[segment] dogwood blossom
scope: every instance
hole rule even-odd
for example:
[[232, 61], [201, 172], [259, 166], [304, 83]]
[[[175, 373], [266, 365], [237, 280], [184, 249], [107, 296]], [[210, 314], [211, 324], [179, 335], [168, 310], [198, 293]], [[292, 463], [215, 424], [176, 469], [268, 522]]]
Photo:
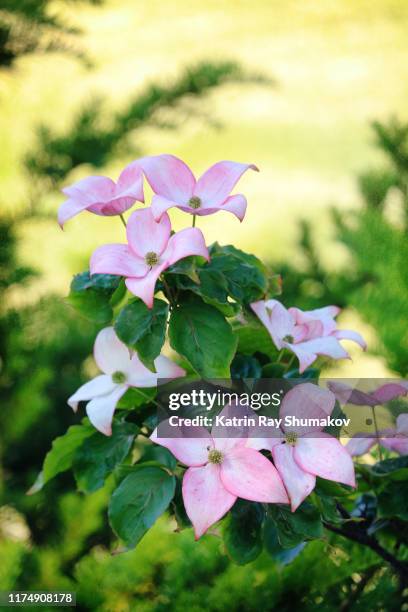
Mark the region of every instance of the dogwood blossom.
[[121, 172], [117, 183], [105, 176], [91, 176], [81, 180], [61, 190], [69, 198], [59, 207], [58, 220], [61, 227], [71, 218], [86, 210], [98, 215], [107, 216], [120, 215], [131, 207], [137, 201], [144, 202], [143, 183], [142, 171], [137, 163], [133, 162]]
[[321, 355], [327, 356], [333, 359], [340, 359], [349, 358], [349, 353], [341, 346], [339, 339], [351, 340], [357, 343], [365, 350], [367, 345], [361, 335], [351, 330], [338, 330], [335, 318], [341, 310], [335, 305], [309, 311], [303, 311], [297, 308], [286, 309], [279, 301], [272, 299], [266, 301], [262, 300], [251, 304], [252, 309], [267, 329], [276, 347], [280, 350], [285, 348], [293, 352], [299, 360], [299, 372], [302, 373]]
[[273, 437], [262, 437], [262, 429], [256, 428], [250, 433], [247, 444], [252, 448], [270, 450], [276, 467], [282, 479], [290, 498], [292, 511], [295, 511], [302, 502], [314, 489], [316, 482], [316, 476], [355, 487], [354, 467], [350, 455], [338, 440], [329, 434], [322, 432], [322, 427], [312, 423], [304, 425], [293, 425], [289, 428], [285, 427], [285, 417], [295, 417], [299, 419], [315, 419], [320, 420], [330, 416], [335, 405], [335, 397], [331, 392], [310, 383], [304, 383], [298, 385], [289, 391], [282, 400], [279, 416], [282, 420], [281, 429], [276, 432]]
[[150, 371], [142, 363], [136, 353], [130, 351], [117, 337], [113, 327], [108, 327], [101, 330], [97, 335], [94, 346], [94, 358], [99, 368], [103, 373], [81, 386], [68, 400], [68, 404], [76, 412], [80, 401], [87, 401], [86, 412], [92, 424], [102, 433], [109, 436], [112, 432], [111, 426], [114, 412], [118, 401], [130, 387], [153, 387], [157, 385], [159, 379], [171, 379], [185, 376], [185, 371], [166, 357], [161, 355], [155, 359], [154, 364], [156, 369], [156, 373]]
[[[246, 446], [247, 437], [228, 437], [221, 426], [213, 426], [210, 435], [204, 427], [179, 427], [176, 435], [173, 427], [164, 422], [153, 433], [151, 437], [152, 441], [169, 449], [178, 460], [188, 466], [183, 478], [182, 492], [185, 510], [193, 525], [196, 539], [202, 536], [208, 528], [222, 518], [233, 505], [238, 497], [248, 500], [267, 503], [288, 503], [288, 497], [279, 474], [271, 462], [257, 450]], [[225, 407], [220, 414], [224, 416], [238, 416], [241, 407], [229, 405]]]
[[233, 213], [241, 222], [245, 215], [247, 204], [246, 198], [242, 194], [230, 195], [231, 191], [244, 172], [249, 169], [259, 171], [255, 165], [224, 161], [219, 162], [211, 166], [197, 181], [188, 166], [180, 159], [172, 155], [164, 154], [165, 155], [151, 156], [137, 160], [155, 194], [152, 200], [152, 209], [155, 219], [160, 219], [164, 212], [170, 208], [176, 207], [188, 213], [200, 216], [212, 214], [221, 210]]
[[[383, 447], [396, 452], [402, 455], [408, 454], [408, 414], [400, 414], [396, 420], [396, 427], [380, 430], [377, 435], [369, 434], [362, 432], [356, 433], [347, 444], [346, 447], [351, 456], [359, 456], [365, 454], [377, 443]], [[336, 397], [342, 405], [350, 404], [373, 407], [383, 405], [392, 400], [408, 394], [408, 381], [400, 381], [385, 383], [372, 392], [366, 393], [357, 389], [354, 389], [348, 385], [335, 381], [331, 381], [327, 384]]]
[[127, 226], [127, 236], [128, 244], [110, 244], [99, 247], [92, 255], [90, 262], [90, 274], [103, 273], [124, 276], [126, 280], [126, 285], [130, 292], [142, 299], [149, 308], [153, 307], [154, 292], [157, 279], [164, 270], [182, 258], [192, 255], [199, 255], [209, 260], [209, 255], [202, 232], [196, 228], [188, 228], [180, 231], [171, 236], [171, 223], [166, 212], [159, 222], [155, 222], [150, 207], [134, 211], [129, 218]]

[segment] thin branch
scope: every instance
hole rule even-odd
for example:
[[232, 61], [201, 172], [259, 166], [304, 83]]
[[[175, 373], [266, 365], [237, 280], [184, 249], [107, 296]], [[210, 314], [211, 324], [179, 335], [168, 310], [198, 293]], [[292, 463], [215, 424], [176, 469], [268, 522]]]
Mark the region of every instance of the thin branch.
[[373, 537], [368, 535], [365, 530], [363, 530], [355, 525], [349, 524], [343, 526], [342, 528], [336, 527], [328, 523], [324, 522], [325, 528], [332, 532], [363, 545], [367, 546], [379, 556], [390, 564], [400, 577], [404, 585], [408, 585], [408, 563], [398, 559], [387, 550]]

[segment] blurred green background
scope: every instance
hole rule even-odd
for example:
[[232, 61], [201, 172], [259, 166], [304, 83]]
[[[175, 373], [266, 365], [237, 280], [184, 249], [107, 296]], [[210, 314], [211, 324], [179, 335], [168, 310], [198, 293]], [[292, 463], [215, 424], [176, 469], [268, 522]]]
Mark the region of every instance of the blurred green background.
[[[247, 174], [238, 188], [248, 196], [248, 214], [242, 224], [228, 214], [199, 219], [208, 242], [232, 243], [265, 259], [283, 276], [283, 302], [308, 308], [335, 302], [345, 308], [341, 324], [358, 328], [370, 343], [367, 355], [349, 346], [354, 361], [327, 367], [327, 375], [361, 377], [399, 376], [407, 373], [408, 227], [408, 60], [408, 4], [402, 0], [331, 0], [306, 2], [265, 0], [176, 0], [172, 2], [121, 0], [90, 1], [0, 0], [0, 459], [0, 589], [77, 589], [81, 609], [115, 610], [225, 610], [290, 609], [294, 599], [308, 609], [368, 609], [386, 600], [394, 586], [369, 551], [338, 548], [336, 538], [310, 544], [291, 566], [284, 567], [265, 555], [246, 568], [231, 566], [217, 538], [208, 536], [195, 545], [191, 533], [175, 534], [165, 520], [158, 524], [135, 552], [110, 557], [114, 547], [105, 514], [106, 489], [85, 498], [74, 492], [69, 476], [62, 476], [36, 496], [26, 496], [53, 438], [74, 421], [65, 400], [85, 379], [96, 328], [73, 313], [63, 302], [72, 274], [86, 268], [91, 249], [107, 241], [123, 241], [123, 228], [118, 220], [83, 214], [68, 223], [63, 233], [56, 223], [56, 211], [63, 198], [59, 188], [93, 172], [116, 177], [124, 165], [139, 155], [171, 152], [187, 160], [197, 175], [220, 158], [256, 163], [262, 172]], [[186, 219], [175, 213], [175, 226], [182, 227]], [[371, 583], [372, 590], [357, 587], [362, 580]]]

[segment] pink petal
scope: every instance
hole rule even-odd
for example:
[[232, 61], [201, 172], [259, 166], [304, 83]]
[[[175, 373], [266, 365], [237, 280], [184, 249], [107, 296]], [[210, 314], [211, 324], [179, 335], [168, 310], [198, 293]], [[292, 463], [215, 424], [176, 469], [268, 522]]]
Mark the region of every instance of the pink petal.
[[404, 455], [408, 454], [408, 437], [404, 436], [397, 436], [394, 438], [383, 438], [381, 441], [382, 446], [392, 451], [399, 453], [400, 455]]
[[181, 259], [191, 255], [202, 256], [209, 261], [210, 257], [206, 246], [204, 237], [201, 231], [197, 228], [186, 228], [186, 229], [179, 231], [170, 238], [167, 249], [163, 255], [163, 259], [165, 259], [168, 267]]
[[162, 155], [146, 157], [139, 159], [137, 163], [140, 165], [154, 193], [181, 204], [186, 204], [193, 194], [195, 183], [195, 178], [188, 166], [180, 159], [172, 155]]
[[105, 375], [100, 375], [81, 386], [67, 401], [68, 405], [76, 412], [80, 401], [87, 401], [99, 396], [104, 395], [112, 391], [117, 386], [113, 382], [111, 376]]
[[[182, 377], [185, 375], [185, 371], [166, 357], [161, 355], [153, 361], [157, 372], [153, 372], [146, 368], [140, 360], [137, 354], [134, 354], [130, 362], [130, 367], [126, 371], [128, 377], [126, 382], [131, 386], [145, 388], [157, 386], [158, 382], [164, 383], [171, 379]], [[161, 377], [162, 381], [158, 381]]]
[[78, 202], [85, 203], [89, 206], [90, 205], [104, 203], [108, 202], [115, 195], [115, 183], [110, 178], [102, 176], [90, 176], [79, 181], [72, 185], [62, 189], [63, 193]]
[[317, 477], [302, 470], [295, 461], [293, 455], [294, 451], [294, 447], [289, 444], [284, 444], [275, 445], [272, 452], [275, 465], [282, 479], [290, 499], [292, 511], [295, 511], [305, 498], [311, 493], [315, 486]]
[[345, 405], [349, 403], [354, 405], [375, 406], [378, 402], [373, 398], [371, 394], [367, 394], [363, 392], [353, 388], [343, 383], [333, 381], [329, 381], [327, 387], [333, 392], [340, 404]]
[[116, 185], [115, 194], [116, 197], [129, 197], [141, 202], [144, 202], [143, 182], [143, 175], [140, 167], [137, 161], [135, 161], [126, 166], [120, 175]]
[[398, 416], [396, 420], [396, 430], [397, 434], [401, 434], [406, 435], [408, 436], [408, 415], [407, 413], [403, 413]]
[[294, 452], [294, 458], [300, 468], [309, 473], [326, 479], [335, 481], [355, 487], [355, 481], [354, 466], [350, 455], [337, 439], [327, 434], [320, 432], [316, 433], [307, 434], [298, 439]]
[[106, 374], [112, 374], [117, 371], [126, 372], [130, 369], [130, 351], [118, 338], [113, 327], [106, 327], [99, 332], [94, 343], [94, 358], [100, 370], [101, 370]]
[[408, 392], [408, 386], [403, 383], [386, 383], [379, 388], [370, 395], [375, 399], [377, 404], [382, 404], [386, 403], [391, 400], [401, 396], [405, 396]]
[[115, 385], [115, 388], [110, 393], [92, 399], [86, 406], [86, 412], [91, 423], [102, 433], [108, 436], [112, 434], [111, 424], [117, 403], [127, 389], [127, 385]]
[[220, 468], [218, 465], [208, 464], [206, 466], [200, 467], [192, 467], [187, 470], [183, 478], [182, 491], [183, 499], [186, 512], [193, 525], [196, 539], [200, 538], [210, 527], [224, 516], [230, 509], [236, 501], [236, 496], [228, 492], [224, 487], [220, 478]]
[[353, 341], [360, 345], [363, 350], [366, 350], [367, 346], [366, 342], [361, 335], [357, 332], [350, 330], [335, 330], [331, 335], [339, 340], [343, 339], [344, 340], [348, 340]]
[[151, 268], [147, 274], [142, 278], [127, 278], [125, 283], [129, 291], [144, 301], [148, 308], [152, 308], [154, 299], [155, 287], [158, 278], [163, 270], [168, 267], [167, 262], [163, 262]]
[[[215, 422], [212, 428], [211, 433], [216, 448], [224, 453], [231, 451], [234, 447], [246, 445], [249, 429], [247, 426], [230, 426]], [[226, 419], [250, 417], [250, 416], [255, 417], [256, 415], [249, 407], [233, 403], [225, 406], [217, 417]]]
[[377, 441], [375, 437], [369, 436], [362, 434], [357, 434], [351, 438], [345, 447], [348, 452], [351, 456], [359, 456], [367, 453]]
[[252, 164], [245, 164], [228, 161], [221, 161], [210, 167], [199, 179], [194, 189], [194, 195], [199, 197], [205, 205], [217, 206], [225, 202], [234, 186], [246, 170], [251, 169], [258, 171], [258, 168]]
[[237, 194], [229, 197], [222, 204], [214, 206], [213, 204], [208, 205], [204, 205], [198, 209], [187, 211], [200, 216], [206, 216], [220, 211], [224, 211], [229, 212], [235, 215], [241, 222], [244, 218], [247, 206], [247, 201], [245, 197], [241, 194]]
[[163, 215], [160, 222], [155, 222], [151, 208], [143, 208], [133, 212], [129, 218], [127, 226], [127, 237], [129, 245], [133, 252], [140, 258], [144, 258], [147, 253], [152, 252], [160, 256], [166, 248], [169, 241], [171, 230], [171, 225], [170, 220], [167, 214]]
[[86, 202], [79, 202], [73, 199], [69, 199], [64, 202], [60, 205], [58, 212], [58, 223], [62, 229], [66, 221], [75, 216], [84, 210], [89, 206]]
[[349, 354], [345, 351], [336, 338], [330, 336], [306, 341], [298, 344], [282, 343], [288, 348], [293, 351], [299, 360], [299, 372], [302, 373], [316, 360], [318, 355], [323, 355], [335, 359], [349, 358]]
[[336, 328], [336, 323], [334, 319], [339, 313], [341, 309], [336, 306], [329, 306], [308, 311], [303, 311], [297, 308], [290, 308], [289, 311], [294, 315], [295, 319], [298, 324], [305, 324], [319, 322], [322, 326], [322, 331], [321, 335], [325, 336], [331, 334]]
[[[308, 419], [324, 419], [331, 414], [335, 405], [335, 396], [329, 391], [311, 383], [305, 383], [294, 386], [284, 397], [281, 403], [280, 412], [280, 417], [283, 418], [283, 429], [284, 425], [286, 417], [292, 417]], [[302, 434], [314, 431], [321, 431], [322, 427], [318, 425], [310, 425], [306, 426], [292, 426], [285, 428]]]
[[183, 426], [177, 427], [173, 425], [168, 420], [160, 422], [159, 426], [154, 430], [150, 438], [153, 442], [166, 448], [181, 462], [188, 466], [201, 466], [207, 464], [209, 450], [214, 448], [213, 440], [209, 435], [207, 429], [200, 427], [189, 427]]
[[227, 454], [221, 464], [221, 480], [227, 490], [232, 494], [247, 500], [269, 503], [288, 503], [289, 500], [281, 479], [276, 469], [268, 459], [259, 452], [250, 448], [242, 447], [237, 447]]
[[167, 381], [167, 380], [179, 378], [186, 376], [186, 371], [178, 365], [164, 355], [160, 355], [155, 359], [154, 364], [157, 372], [158, 382], [159, 384]]
[[264, 301], [262, 300], [251, 304], [252, 309], [267, 329], [270, 334], [275, 345], [278, 349], [282, 349], [282, 340], [285, 336], [293, 334], [294, 328], [294, 321], [293, 317], [281, 303], [276, 300], [272, 300]]
[[128, 277], [142, 277], [148, 272], [149, 268], [143, 259], [136, 257], [126, 244], [107, 244], [96, 249], [93, 253], [90, 260], [90, 273], [94, 274], [98, 273], [118, 275]]
[[129, 366], [126, 372], [127, 376], [126, 382], [129, 386], [136, 387], [144, 388], [155, 387], [157, 384], [157, 373], [153, 372], [146, 367], [140, 360], [137, 354], [135, 352], [129, 362]]
[[[152, 213], [155, 220], [158, 221], [162, 218], [163, 214], [169, 209], [173, 207], [179, 207], [178, 203], [159, 195], [154, 195], [152, 199], [151, 208]], [[190, 208], [187, 210], [192, 213], [194, 209]]]

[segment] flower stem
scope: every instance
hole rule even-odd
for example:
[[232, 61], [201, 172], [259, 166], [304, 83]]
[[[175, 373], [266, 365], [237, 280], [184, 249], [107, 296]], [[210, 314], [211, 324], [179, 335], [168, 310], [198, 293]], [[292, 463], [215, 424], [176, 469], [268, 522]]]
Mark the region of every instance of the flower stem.
[[125, 219], [123, 215], [124, 214], [121, 214], [119, 215], [122, 222], [125, 228], [127, 227], [127, 224]]
[[284, 353], [284, 349], [281, 349], [278, 355], [276, 362], [278, 365], [281, 361]]
[[380, 441], [379, 431], [377, 421], [375, 410], [375, 406], [371, 406], [372, 410], [374, 424], [375, 428], [376, 436], [378, 447], [380, 461], [384, 460], [383, 459]]
[[196, 223], [196, 215], [193, 215], [192, 227], [195, 227]]
[[296, 357], [295, 353], [294, 355], [293, 353], [286, 365], [286, 371], [287, 373], [290, 369]]
[[163, 276], [161, 276], [161, 280], [163, 284], [165, 291], [166, 297], [167, 297], [169, 301], [171, 306], [175, 306], [175, 302], [174, 297], [170, 288]]

